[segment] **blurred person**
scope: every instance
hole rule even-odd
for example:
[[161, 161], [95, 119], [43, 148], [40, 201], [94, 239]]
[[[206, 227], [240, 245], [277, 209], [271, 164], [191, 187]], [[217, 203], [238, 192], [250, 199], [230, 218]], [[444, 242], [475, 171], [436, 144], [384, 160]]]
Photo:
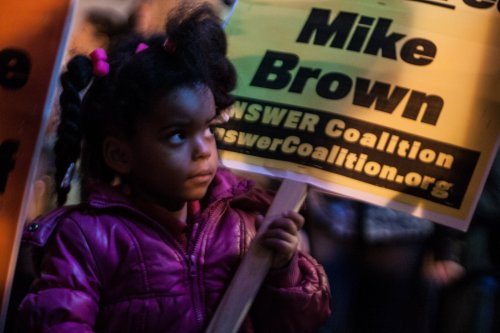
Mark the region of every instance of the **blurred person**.
[[[196, 0], [131, 0], [125, 12], [116, 10], [111, 5], [107, 6], [82, 6], [81, 13], [78, 13], [74, 28], [70, 37], [68, 49], [68, 56], [72, 57], [78, 54], [87, 54], [97, 48], [108, 48], [113, 42], [134, 34], [140, 34], [146, 36], [151, 36], [155, 34], [162, 33], [168, 13], [178, 6], [182, 2], [200, 3], [208, 1]], [[209, 2], [220, 16], [233, 4], [233, 0], [210, 0]]]
[[[471, 221], [469, 229], [463, 237], [463, 245], [460, 256], [465, 272], [456, 283], [444, 288], [440, 285], [429, 283], [428, 286], [436, 299], [438, 304], [431, 310], [431, 318], [435, 318], [434, 325], [430, 325], [430, 333], [500, 333], [500, 154], [497, 153]], [[433, 283], [440, 280], [433, 278]]]
[[114, 40], [119, 39], [134, 32], [135, 26], [135, 22], [132, 16], [124, 16], [110, 8], [94, 8], [90, 7], [85, 9], [79, 14], [81, 18], [75, 22], [75, 26], [70, 37], [68, 45], [68, 57], [72, 57], [78, 54], [87, 54], [96, 48], [107, 48]]
[[219, 17], [222, 17], [227, 9], [233, 5], [233, 0], [151, 0], [138, 0], [133, 7], [129, 21], [132, 22], [133, 30], [138, 33], [149, 36], [162, 32], [165, 23], [165, 19], [170, 11], [176, 7], [181, 3], [209, 3], [215, 10]]
[[[435, 237], [435, 227], [432, 222], [395, 210], [333, 196], [313, 190], [308, 196], [307, 203], [308, 213], [306, 223], [307, 230], [310, 236], [311, 252], [325, 268], [330, 280], [336, 282], [332, 287], [332, 306], [334, 310], [328, 321], [318, 332], [325, 333], [402, 333], [415, 332], [417, 313], [414, 305], [418, 298], [416, 292], [420, 282], [422, 262], [430, 240], [434, 239], [438, 246], [434, 263], [429, 266], [444, 267], [452, 266], [458, 269], [445, 278], [436, 273], [436, 278], [452, 280], [458, 278], [462, 271], [453, 250], [457, 239], [450, 237], [451, 242], [440, 242], [442, 237]], [[439, 226], [443, 236], [452, 231]]]

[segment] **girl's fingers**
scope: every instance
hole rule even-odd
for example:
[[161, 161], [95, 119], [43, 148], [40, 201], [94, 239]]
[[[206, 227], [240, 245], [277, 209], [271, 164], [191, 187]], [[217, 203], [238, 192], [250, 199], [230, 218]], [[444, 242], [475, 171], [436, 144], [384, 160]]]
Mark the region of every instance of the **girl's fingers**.
[[298, 213], [293, 211], [289, 211], [282, 214], [282, 216], [274, 219], [269, 226], [270, 229], [281, 228], [295, 235], [302, 227], [304, 223], [304, 217]]
[[285, 239], [281, 238], [273, 238], [275, 237], [265, 238], [261, 239], [262, 245], [273, 251], [274, 255], [273, 254], [272, 268], [280, 268], [288, 264], [291, 259], [296, 251], [298, 247], [298, 242], [296, 237], [291, 237], [291, 235], [287, 234], [289, 238], [285, 237]]
[[292, 234], [283, 230], [284, 229], [269, 229], [262, 235], [262, 239], [267, 243], [274, 242], [284, 242], [292, 244], [299, 242], [296, 234]]
[[279, 218], [278, 218], [271, 222], [269, 226], [268, 230], [282, 230], [290, 234], [295, 235], [298, 233], [298, 229], [295, 223], [290, 219], [283, 217]]
[[[269, 228], [283, 228], [295, 234], [299, 230], [303, 227], [305, 219], [302, 215], [296, 212], [292, 211], [287, 211], [280, 216], [275, 218], [274, 220], [269, 223]], [[261, 215], [257, 215], [256, 220], [256, 224], [258, 230], [264, 221], [264, 217]]]
[[304, 222], [304, 218], [299, 214], [292, 211], [282, 213], [282, 216], [275, 218], [270, 224], [267, 230], [262, 235], [260, 240], [262, 245], [274, 251], [274, 254], [272, 267], [277, 268], [282, 267], [288, 263], [298, 249], [299, 239], [298, 233]]
[[267, 248], [274, 251], [276, 255], [287, 257], [291, 257], [298, 247], [298, 237], [285, 232], [275, 229], [277, 230], [270, 230], [261, 236], [261, 244]]
[[305, 220], [305, 218], [299, 213], [292, 210], [288, 211], [283, 213], [283, 217], [291, 219], [294, 223], [296, 225], [297, 229], [301, 229], [303, 227]]

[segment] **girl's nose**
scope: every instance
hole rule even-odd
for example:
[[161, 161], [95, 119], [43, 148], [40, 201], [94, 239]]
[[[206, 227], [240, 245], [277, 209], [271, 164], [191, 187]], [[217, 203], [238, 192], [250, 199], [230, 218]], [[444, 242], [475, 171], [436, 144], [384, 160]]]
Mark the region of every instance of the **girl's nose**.
[[194, 140], [193, 157], [196, 159], [202, 158], [206, 158], [210, 157], [212, 152], [214, 143], [213, 142], [213, 138], [209, 138], [205, 136], [199, 135], [201, 136], [196, 137], [195, 142]]

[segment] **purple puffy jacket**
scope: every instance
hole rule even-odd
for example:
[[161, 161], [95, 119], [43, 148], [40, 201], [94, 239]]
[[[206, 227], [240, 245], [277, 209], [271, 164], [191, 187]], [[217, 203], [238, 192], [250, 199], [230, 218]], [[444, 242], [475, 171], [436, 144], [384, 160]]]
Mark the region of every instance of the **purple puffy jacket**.
[[[126, 197], [110, 188], [101, 188], [93, 192], [86, 204], [58, 209], [27, 227], [22, 240], [34, 246], [40, 275], [19, 308], [19, 331], [33, 333], [88, 332], [125, 333], [179, 333], [202, 332], [207, 326], [255, 232], [254, 218], [256, 213], [264, 213], [271, 199], [265, 192], [254, 189], [250, 181], [240, 181], [228, 170], [219, 170], [203, 202], [202, 211], [195, 222], [187, 250], [179, 244], [161, 224], [133, 206]], [[244, 322], [241, 332], [314, 332], [330, 313], [330, 291], [323, 268], [310, 256], [299, 252], [286, 268], [270, 272], [257, 296], [248, 318]]]

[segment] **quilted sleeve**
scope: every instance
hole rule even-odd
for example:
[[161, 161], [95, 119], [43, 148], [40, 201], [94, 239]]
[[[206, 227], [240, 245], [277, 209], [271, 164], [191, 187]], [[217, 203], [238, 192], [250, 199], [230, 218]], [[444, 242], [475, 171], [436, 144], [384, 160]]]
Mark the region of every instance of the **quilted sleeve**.
[[308, 255], [299, 251], [287, 267], [277, 270], [271, 270], [254, 302], [251, 312], [253, 324], [257, 332], [277, 332], [298, 333], [315, 332], [331, 313], [331, 297], [329, 284], [323, 268], [315, 259]]
[[42, 249], [40, 269], [40, 274], [33, 284], [29, 293], [23, 300], [19, 308], [18, 327], [18, 332], [45, 333], [57, 333], [61, 332], [86, 333], [93, 332], [97, 314], [101, 287], [98, 269], [91, 249], [82, 230], [76, 222], [66, 217], [58, 226]]

